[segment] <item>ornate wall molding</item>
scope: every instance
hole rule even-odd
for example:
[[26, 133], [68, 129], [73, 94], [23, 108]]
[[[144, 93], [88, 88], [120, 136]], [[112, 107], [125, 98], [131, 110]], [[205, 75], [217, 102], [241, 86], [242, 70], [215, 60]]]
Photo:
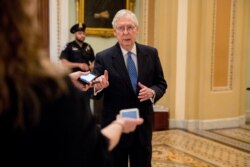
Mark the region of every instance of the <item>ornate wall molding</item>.
[[57, 38], [56, 43], [57, 45], [56, 52], [58, 56], [60, 53], [61, 47], [60, 43], [61, 39], [61, 14], [60, 12], [61, 8], [61, 3], [60, 5], [61, 0], [57, 0], [56, 3], [57, 1], [56, 6], [57, 10], [56, 11], [56, 17], [57, 15], [56, 24], [57, 29], [56, 34], [56, 40]]
[[[217, 48], [223, 50], [222, 46], [217, 46], [221, 44], [217, 41], [216, 33], [218, 33], [216, 27], [217, 29], [217, 21], [218, 17], [217, 10], [221, 10], [223, 9], [218, 9], [218, 0], [214, 0], [213, 3], [214, 3], [213, 8], [213, 13], [212, 22], [213, 26], [212, 33], [212, 47], [211, 72], [211, 81], [210, 85], [211, 91], [221, 91], [232, 90], [233, 82], [233, 67], [234, 47], [235, 35], [236, 31], [235, 30], [236, 26], [235, 24], [236, 16], [235, 18], [236, 10], [236, 2], [235, 0], [231, 0], [231, 4], [230, 9], [231, 7], [230, 16], [230, 27], [222, 27], [225, 29], [229, 28], [228, 47], [228, 55], [224, 55], [228, 57], [222, 57], [223, 55], [220, 55], [216, 54], [216, 50], [216, 46], [221, 48]], [[227, 84], [222, 84], [220, 85], [216, 84], [220, 78], [221, 77], [225, 77], [226, 83]], [[223, 75], [219, 74], [220, 71], [215, 69], [219, 69], [223, 70], [228, 72], [227, 73]], [[222, 59], [220, 64], [216, 64], [216, 60], [220, 60], [218, 59]], [[224, 67], [224, 69], [222, 69], [224, 64], [228, 63]]]
[[228, 128], [238, 127], [245, 124], [246, 115], [241, 115], [237, 117], [224, 118], [222, 119], [215, 119], [197, 120], [185, 120], [169, 119], [170, 123], [169, 127], [173, 129], [174, 128], [178, 128], [190, 130], [198, 129], [205, 130], [217, 129]]
[[141, 12], [140, 14], [141, 18], [139, 19], [143, 22], [139, 23], [141, 24], [140, 27], [140, 32], [139, 39], [141, 43], [148, 44], [148, 21], [149, 17], [148, 19], [149, 15], [148, 17], [149, 13], [148, 4], [149, 4], [148, 0], [143, 0], [145, 1], [141, 1], [140, 4], [141, 8], [140, 12]]
[[68, 0], [50, 0], [49, 3], [50, 7], [49, 11], [50, 11], [49, 19], [50, 25], [49, 29], [50, 33], [50, 38], [49, 36], [50, 44], [50, 57], [53, 63], [58, 63], [58, 55], [59, 57], [61, 51], [69, 39], [69, 22], [68, 24], [69, 17]]

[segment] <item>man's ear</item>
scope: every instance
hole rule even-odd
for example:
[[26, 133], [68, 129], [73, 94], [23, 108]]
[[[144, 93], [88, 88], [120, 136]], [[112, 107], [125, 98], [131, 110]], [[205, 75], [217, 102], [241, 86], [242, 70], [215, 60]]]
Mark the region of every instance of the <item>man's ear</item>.
[[113, 31], [114, 36], [116, 36], [116, 30], [114, 28]]

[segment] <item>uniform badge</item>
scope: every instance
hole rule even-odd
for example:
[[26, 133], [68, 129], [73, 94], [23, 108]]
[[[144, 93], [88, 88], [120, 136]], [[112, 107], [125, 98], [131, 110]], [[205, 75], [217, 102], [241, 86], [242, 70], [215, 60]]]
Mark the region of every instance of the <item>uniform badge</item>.
[[79, 49], [75, 47], [72, 47], [73, 52], [74, 51], [77, 51]]
[[90, 49], [90, 48], [88, 44], [85, 50], [87, 53]]

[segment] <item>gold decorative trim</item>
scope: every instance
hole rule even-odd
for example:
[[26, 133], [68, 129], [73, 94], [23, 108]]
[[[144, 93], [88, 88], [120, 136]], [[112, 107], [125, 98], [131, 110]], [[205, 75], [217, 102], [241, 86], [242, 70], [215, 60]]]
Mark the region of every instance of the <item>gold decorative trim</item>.
[[61, 0], [57, 0], [56, 3], [56, 10], [57, 8], [56, 12], [57, 16], [57, 20], [56, 24], [57, 22], [56, 29], [56, 37], [57, 41], [56, 39], [57, 46], [56, 51], [57, 49], [57, 55], [59, 55], [61, 51], [61, 44], [60, 46], [61, 40], [61, 13], [60, 15], [61, 7]]
[[141, 21], [142, 19], [142, 23], [140, 27], [141, 27], [140, 36], [140, 41], [145, 44], [148, 44], [148, 10], [149, 12], [148, 5], [149, 4], [148, 0], [144, 0], [144, 1], [140, 3], [142, 3], [141, 7], [142, 6], [141, 14], [142, 18]]
[[233, 58], [234, 54], [233, 52], [234, 48], [235, 34], [236, 33], [235, 28], [235, 22], [236, 16], [235, 18], [236, 10], [236, 0], [232, 0], [231, 3], [230, 22], [229, 43], [228, 68], [227, 81], [227, 85], [223, 86], [214, 86], [215, 70], [215, 62], [214, 64], [215, 58], [215, 52], [216, 26], [216, 18], [217, 12], [216, 14], [217, 5], [217, 1], [219, 0], [214, 0], [213, 11], [213, 18], [212, 25], [213, 23], [212, 38], [212, 51], [211, 70], [211, 81], [210, 85], [211, 91], [225, 91], [232, 90], [233, 83], [232, 85], [233, 79]]
[[230, 90], [232, 90], [233, 84], [233, 73], [234, 53], [235, 45], [236, 29], [236, 23], [235, 25], [236, 19], [236, 11], [237, 3], [236, 5], [237, 0], [232, 0], [232, 8], [230, 24], [231, 25], [230, 30], [230, 38], [229, 49], [230, 47], [229, 54], [229, 72], [228, 70], [229, 84]]

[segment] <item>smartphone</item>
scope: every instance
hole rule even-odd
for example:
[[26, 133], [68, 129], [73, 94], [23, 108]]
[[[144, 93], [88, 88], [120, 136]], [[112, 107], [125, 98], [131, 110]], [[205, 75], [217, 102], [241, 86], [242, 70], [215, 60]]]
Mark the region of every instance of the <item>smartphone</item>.
[[134, 119], [139, 118], [139, 112], [138, 108], [131, 108], [129, 109], [124, 109], [120, 110], [120, 113], [121, 117], [126, 118], [136, 118]]
[[84, 84], [90, 84], [92, 82], [97, 83], [99, 83], [97, 81], [93, 82], [95, 81], [93, 80], [97, 78], [97, 76], [91, 73], [90, 73], [86, 75], [81, 75], [79, 79], [79, 81], [83, 83]]

